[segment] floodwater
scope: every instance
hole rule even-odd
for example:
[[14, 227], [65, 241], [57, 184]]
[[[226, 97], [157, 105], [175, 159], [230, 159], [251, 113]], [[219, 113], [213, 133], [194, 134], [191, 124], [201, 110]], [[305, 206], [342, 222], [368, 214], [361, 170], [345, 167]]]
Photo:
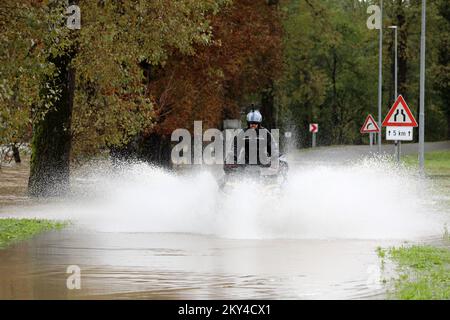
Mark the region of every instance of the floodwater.
[[[382, 297], [384, 290], [377, 282], [379, 275], [379, 261], [375, 253], [376, 246], [390, 244], [386, 242], [341, 240], [337, 241], [313, 240], [236, 240], [185, 234], [83, 232], [79, 230], [68, 230], [42, 235], [31, 241], [0, 251], [0, 299], [94, 299], [117, 298], [156, 299], [325, 299], [347, 298], [360, 299]], [[65, 274], [69, 265], [78, 265], [81, 271], [81, 290], [68, 290], [66, 284], [67, 278], [72, 274]]]
[[[413, 173], [382, 159], [362, 159], [348, 162], [345, 149], [339, 154], [346, 163], [338, 163], [331, 156], [326, 163], [302, 162], [302, 158], [292, 158], [289, 181], [282, 194], [271, 194], [250, 181], [243, 180], [230, 195], [221, 193], [211, 172], [175, 174], [143, 164], [130, 164], [116, 170], [104, 164], [92, 164], [73, 173], [73, 194], [68, 198], [33, 202], [22, 195], [1, 188], [5, 175], [0, 174], [0, 190], [6, 194], [0, 210], [0, 216], [70, 219], [74, 224], [65, 230], [49, 232], [0, 251], [0, 299], [223, 299], [376, 299], [385, 297], [385, 288], [380, 284], [383, 277], [375, 248], [434, 240], [440, 237], [449, 218], [448, 206], [443, 206], [450, 196], [435, 188], [432, 181], [422, 180]], [[67, 267], [76, 265], [81, 271], [81, 289], [67, 289]], [[24, 175], [21, 168], [16, 175]], [[14, 169], [7, 174], [14, 176]]]

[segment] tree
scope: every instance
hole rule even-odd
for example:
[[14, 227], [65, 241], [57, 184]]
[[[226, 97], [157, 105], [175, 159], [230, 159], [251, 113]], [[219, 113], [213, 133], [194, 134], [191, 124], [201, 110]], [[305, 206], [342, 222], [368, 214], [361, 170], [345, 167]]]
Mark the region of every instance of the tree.
[[275, 6], [269, 6], [265, 0], [237, 0], [217, 13], [209, 16], [212, 37], [210, 46], [196, 45], [195, 54], [189, 55], [174, 53], [163, 66], [149, 68], [149, 81], [148, 90], [154, 105], [154, 125], [141, 132], [132, 143], [121, 151], [137, 158], [168, 166], [170, 165], [171, 132], [177, 128], [193, 129], [194, 120], [202, 120], [204, 129], [221, 127], [223, 119], [227, 117], [240, 118], [240, 108], [247, 95], [260, 93], [269, 86], [279, 73], [281, 60], [280, 58], [282, 33], [279, 12]]
[[299, 131], [297, 135], [302, 145], [308, 145], [310, 140], [307, 130], [309, 122], [318, 122], [322, 125], [319, 137], [320, 144], [349, 143], [358, 140], [360, 123], [365, 115], [363, 110], [372, 111], [376, 95], [375, 74], [369, 72], [376, 61], [375, 41], [365, 25], [366, 14], [365, 7], [352, 1], [324, 1], [320, 2], [304, 1], [291, 1], [286, 8], [287, 16], [285, 23], [285, 59], [284, 75], [277, 87], [277, 93], [284, 120], [291, 120], [286, 126], [296, 125]]
[[23, 9], [32, 5], [32, 1], [22, 1], [19, 5], [16, 1], [6, 0], [0, 4], [0, 125], [0, 146], [9, 145], [13, 150], [15, 162], [20, 162], [19, 146], [30, 141], [31, 135], [30, 105], [38, 98], [39, 84], [36, 74], [45, 68], [40, 57], [39, 45], [33, 40], [37, 34], [34, 21], [34, 15], [25, 13]]
[[[436, 44], [432, 47], [436, 47], [436, 59], [434, 63], [431, 67], [431, 72], [432, 88], [435, 90], [436, 96], [440, 103], [441, 117], [445, 119], [447, 132], [446, 138], [450, 140], [450, 2], [443, 0], [439, 1], [436, 1], [436, 5], [438, 13], [437, 21], [435, 25], [437, 30], [433, 30], [432, 36], [437, 35]], [[445, 127], [444, 123], [441, 127]]]
[[77, 87], [76, 104], [81, 106], [74, 111], [74, 156], [92, 155], [105, 148], [115, 148], [125, 145], [142, 130], [149, 130], [155, 122], [154, 99], [148, 88], [150, 80], [154, 78], [153, 72], [166, 66], [171, 56], [194, 56], [197, 47], [211, 45], [211, 28], [208, 16], [217, 14], [219, 10], [228, 4], [229, 0], [199, 1], [192, 0], [174, 1], [164, 0], [147, 2], [130, 1], [116, 4], [109, 3], [100, 6], [87, 0], [81, 11], [86, 12], [84, 19], [92, 22], [82, 27], [80, 36], [86, 44], [76, 60], [77, 69], [81, 70], [77, 79]]
[[[82, 30], [70, 30], [65, 27], [65, 18], [66, 1], [26, 1], [22, 3], [7, 0], [1, 4], [0, 14], [6, 18], [1, 34], [3, 48], [1, 62], [11, 61], [14, 68], [2, 67], [1, 71], [5, 79], [2, 84], [1, 101], [11, 110], [10, 102], [15, 82], [19, 83], [20, 77], [26, 78], [25, 85], [20, 84], [20, 90], [16, 90], [24, 99], [24, 107], [32, 109], [33, 135], [31, 172], [29, 185], [31, 195], [50, 195], [66, 189], [68, 185], [70, 156], [72, 139], [76, 136], [75, 144], [83, 145], [82, 137], [100, 134], [99, 138], [90, 140], [94, 149], [126, 143], [131, 136], [144, 127], [151, 125], [152, 103], [147, 97], [141, 63], [157, 66], [163, 64], [175, 50], [183, 54], [193, 54], [195, 44], [209, 44], [211, 36], [208, 21], [205, 17], [209, 12], [217, 12], [228, 0], [184, 0], [175, 2], [167, 0], [146, 2], [138, 1], [115, 2], [93, 1], [78, 1], [82, 16]], [[22, 70], [25, 65], [33, 68]], [[86, 151], [79, 146], [78, 151]], [[74, 122], [72, 127], [72, 113]]]
[[[359, 133], [359, 129], [367, 113], [376, 113], [378, 57], [378, 33], [366, 28], [367, 8], [378, 1], [328, 0], [317, 1], [303, 0], [292, 0], [285, 3], [284, 71], [282, 79], [276, 86], [279, 107], [284, 121], [292, 121], [285, 126], [295, 125], [299, 131], [298, 136], [303, 145], [308, 145], [310, 139], [307, 130], [308, 122], [315, 121], [321, 123], [321, 131], [318, 139], [321, 144], [361, 143], [363, 139]], [[398, 92], [406, 97], [412, 111], [418, 114], [419, 60], [421, 1], [385, 0], [384, 21], [383, 70], [383, 115], [394, 101], [394, 53], [393, 32], [386, 27], [397, 24], [399, 35]], [[448, 40], [449, 30], [447, 1], [428, 2], [427, 51], [426, 140], [437, 140], [448, 137]]]

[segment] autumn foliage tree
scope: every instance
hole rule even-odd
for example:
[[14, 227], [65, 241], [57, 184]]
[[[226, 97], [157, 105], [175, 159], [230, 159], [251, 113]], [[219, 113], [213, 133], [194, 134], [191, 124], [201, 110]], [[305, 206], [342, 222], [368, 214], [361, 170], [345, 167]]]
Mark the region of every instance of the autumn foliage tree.
[[212, 36], [210, 45], [197, 45], [193, 55], [184, 55], [175, 51], [163, 66], [147, 66], [149, 81], [148, 90], [154, 106], [154, 124], [148, 127], [139, 137], [137, 148], [133, 150], [139, 157], [161, 163], [168, 163], [170, 151], [170, 135], [175, 128], [192, 129], [194, 120], [202, 120], [204, 129], [209, 127], [220, 128], [224, 118], [240, 118], [240, 112], [246, 97], [253, 94], [259, 96], [264, 89], [268, 87], [279, 74], [281, 67], [281, 56], [282, 30], [278, 6], [270, 5], [264, 0], [236, 0], [231, 4], [225, 7], [217, 14], [209, 16]]
[[[19, 1], [5, 0], [0, 3], [0, 14], [2, 18], [0, 68], [1, 79], [0, 96], [2, 123], [13, 124], [10, 114], [21, 124], [31, 121], [33, 128], [31, 170], [29, 190], [32, 195], [47, 195], [58, 194], [67, 188], [69, 180], [69, 165], [75, 146], [75, 154], [96, 153], [100, 149], [113, 145], [120, 145], [152, 123], [152, 104], [147, 91], [141, 65], [146, 64], [157, 66], [163, 65], [173, 51], [186, 55], [194, 55], [194, 46], [209, 43], [211, 34], [207, 16], [218, 12], [230, 0], [93, 1], [89, 0], [69, 1], [78, 5], [82, 12], [81, 30], [69, 30], [66, 26], [68, 1], [62, 0], [32, 1]], [[23, 110], [30, 116], [20, 118], [24, 113], [16, 110]]]

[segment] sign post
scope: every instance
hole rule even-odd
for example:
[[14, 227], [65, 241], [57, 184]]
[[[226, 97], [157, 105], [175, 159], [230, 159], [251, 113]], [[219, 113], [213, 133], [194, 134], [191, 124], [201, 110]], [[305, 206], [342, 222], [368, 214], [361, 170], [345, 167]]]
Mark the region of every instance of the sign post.
[[[418, 126], [417, 122], [402, 95], [399, 95], [397, 99], [391, 108], [383, 122], [382, 126], [386, 128], [386, 140], [392, 140], [397, 142], [402, 141], [413, 141], [413, 128]], [[400, 149], [396, 153], [397, 161], [400, 161]], [[396, 149], [400, 147], [399, 145], [396, 145]]]
[[[396, 100], [398, 96], [398, 27], [396, 26], [389, 26], [389, 28], [394, 30], [394, 34], [395, 38], [394, 45], [395, 49], [394, 50], [394, 100]], [[401, 152], [401, 140], [396, 140], [395, 143], [395, 148], [396, 152], [397, 162], [400, 162]]]
[[313, 148], [316, 147], [316, 133], [318, 133], [319, 129], [319, 125], [317, 123], [313, 123], [309, 125], [309, 130], [312, 134], [312, 146]]
[[372, 150], [374, 133], [376, 133], [380, 132], [379, 126], [378, 125], [375, 120], [371, 114], [369, 114], [366, 119], [360, 131], [362, 134], [369, 133], [370, 149], [371, 147]]

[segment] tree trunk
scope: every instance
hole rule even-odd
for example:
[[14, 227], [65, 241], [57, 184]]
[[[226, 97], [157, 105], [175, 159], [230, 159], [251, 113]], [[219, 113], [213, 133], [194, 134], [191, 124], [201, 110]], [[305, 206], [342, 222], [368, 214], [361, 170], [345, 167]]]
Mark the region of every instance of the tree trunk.
[[47, 78], [42, 85], [41, 96], [51, 95], [50, 89], [60, 91], [59, 96], [55, 99], [53, 105], [49, 111], [47, 111], [42, 119], [38, 119], [33, 125], [32, 151], [29, 184], [29, 194], [33, 196], [55, 196], [63, 194], [69, 189], [69, 171], [71, 144], [71, 120], [73, 105], [75, 82], [75, 70], [69, 66], [74, 56], [74, 52], [67, 52], [66, 54], [55, 58], [48, 59], [55, 64], [58, 72], [54, 75]]
[[261, 112], [263, 116], [263, 125], [269, 129], [272, 129], [276, 127], [275, 111], [274, 100], [274, 85], [272, 80], [270, 84], [261, 94]]
[[[450, 73], [443, 71], [436, 84], [436, 89], [441, 97], [443, 105], [442, 108], [446, 116], [447, 122], [447, 139], [450, 139], [450, 92], [449, 88], [450, 78]], [[450, 65], [450, 50], [448, 50], [450, 43], [450, 39], [447, 37], [441, 44], [438, 53], [438, 64], [440, 68], [445, 68]], [[438, 8], [440, 17], [441, 15], [445, 20], [447, 25], [450, 25], [450, 6], [448, 2], [442, 1]]]
[[16, 164], [17, 163], [21, 163], [20, 153], [18, 148], [14, 143], [12, 146], [13, 156]]
[[338, 62], [338, 58], [335, 47], [332, 50], [332, 63], [331, 70], [332, 92], [332, 100], [331, 104], [332, 112], [332, 122], [335, 128], [332, 139], [333, 143], [341, 144], [342, 143], [341, 139], [342, 135], [342, 111], [340, 108], [338, 100], [337, 84]]

